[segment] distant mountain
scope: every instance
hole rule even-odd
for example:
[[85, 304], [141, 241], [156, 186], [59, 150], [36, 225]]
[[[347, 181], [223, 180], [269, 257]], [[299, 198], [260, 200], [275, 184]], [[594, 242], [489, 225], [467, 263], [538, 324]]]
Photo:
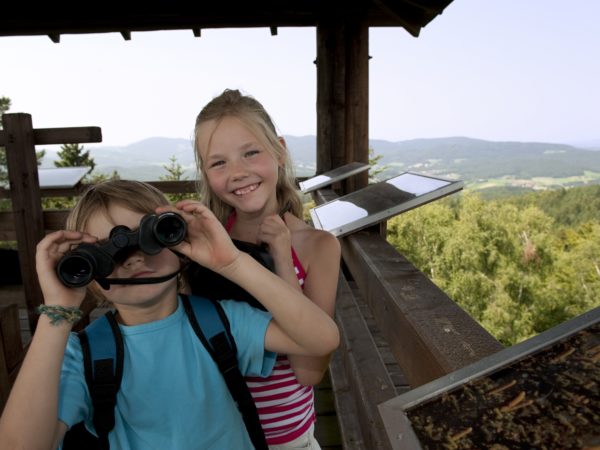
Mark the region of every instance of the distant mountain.
[[[583, 175], [585, 171], [600, 173], [600, 152], [562, 144], [488, 141], [463, 137], [450, 137], [434, 139], [418, 139], [395, 142], [374, 139], [369, 142], [376, 155], [381, 155], [380, 165], [388, 167], [382, 176], [390, 176], [406, 170], [418, 171], [443, 176], [457, 177], [467, 181], [508, 177], [527, 179], [538, 177], [563, 178]], [[169, 160], [173, 155], [184, 170], [189, 180], [195, 178], [195, 164], [192, 143], [189, 139], [179, 139], [154, 137], [122, 147], [86, 146], [97, 165], [96, 172], [111, 173], [116, 170], [125, 178], [144, 180], [156, 180], [167, 174], [164, 166], [169, 164]], [[299, 176], [310, 176], [316, 172], [316, 136], [284, 136]], [[53, 167], [53, 161], [57, 159], [56, 151], [47, 151], [43, 167]]]

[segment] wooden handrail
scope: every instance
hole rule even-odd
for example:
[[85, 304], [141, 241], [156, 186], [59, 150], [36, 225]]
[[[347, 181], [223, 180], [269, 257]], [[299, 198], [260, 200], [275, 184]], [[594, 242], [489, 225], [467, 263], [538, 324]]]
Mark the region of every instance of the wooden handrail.
[[[400, 254], [376, 232], [362, 231], [341, 239], [343, 260], [370, 308], [399, 365], [404, 372], [411, 386], [415, 387], [472, 363], [503, 348], [501, 344], [459, 306]], [[316, 197], [318, 203], [336, 197], [331, 191], [325, 192], [319, 191]]]

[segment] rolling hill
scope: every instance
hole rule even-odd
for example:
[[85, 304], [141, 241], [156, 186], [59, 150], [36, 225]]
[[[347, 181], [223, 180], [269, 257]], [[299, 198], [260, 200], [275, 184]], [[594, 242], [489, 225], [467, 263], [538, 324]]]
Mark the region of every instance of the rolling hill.
[[[600, 183], [600, 152], [562, 144], [527, 142], [498, 142], [462, 137], [419, 139], [396, 142], [374, 139], [369, 142], [376, 155], [381, 155], [380, 165], [387, 168], [379, 178], [386, 178], [408, 170], [462, 179], [474, 185], [497, 179], [520, 180], [535, 180], [541, 178], [556, 180], [556, 185], [582, 184], [587, 177]], [[97, 165], [96, 172], [111, 173], [115, 169], [122, 177], [143, 180], [156, 180], [167, 173], [164, 167], [173, 155], [185, 171], [185, 176], [189, 179], [195, 178], [195, 164], [191, 140], [183, 139], [153, 137], [123, 147], [86, 146]], [[309, 176], [315, 174], [316, 162], [316, 136], [285, 136], [298, 176]], [[53, 167], [53, 162], [56, 158], [56, 151], [47, 151], [42, 167]]]

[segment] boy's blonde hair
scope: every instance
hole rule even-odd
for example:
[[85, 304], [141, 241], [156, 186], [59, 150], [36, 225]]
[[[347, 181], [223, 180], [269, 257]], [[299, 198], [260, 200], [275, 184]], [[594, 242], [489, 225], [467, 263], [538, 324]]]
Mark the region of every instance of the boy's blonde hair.
[[198, 141], [200, 125], [213, 120], [218, 124], [224, 117], [234, 117], [239, 119], [280, 164], [276, 189], [276, 193], [280, 214], [287, 211], [302, 219], [302, 202], [295, 185], [295, 178], [292, 163], [288, 152], [285, 146], [280, 140], [273, 122], [261, 103], [252, 97], [243, 95], [237, 90], [226, 89], [223, 93], [213, 99], [201, 110], [196, 120], [194, 134], [194, 147], [198, 173], [200, 177], [199, 189], [202, 201], [217, 217], [224, 224], [234, 209], [215, 195], [208, 183], [205, 169], [203, 165]]
[[[161, 191], [146, 183], [132, 180], [110, 180], [93, 185], [83, 194], [67, 217], [65, 226], [66, 230], [81, 231], [87, 231], [90, 218], [95, 214], [100, 213], [109, 218], [109, 206], [117, 204], [140, 214], [153, 213], [158, 206], [170, 204], [168, 200]], [[95, 282], [88, 286], [88, 291], [99, 305], [105, 299], [103, 292]]]
[[147, 183], [130, 180], [110, 180], [93, 185], [83, 194], [69, 214], [66, 221], [66, 230], [86, 231], [90, 217], [94, 214], [100, 212], [108, 217], [108, 210], [110, 205], [118, 204], [132, 211], [144, 214], [153, 213], [158, 206], [166, 205], [170, 203], [161, 191]]

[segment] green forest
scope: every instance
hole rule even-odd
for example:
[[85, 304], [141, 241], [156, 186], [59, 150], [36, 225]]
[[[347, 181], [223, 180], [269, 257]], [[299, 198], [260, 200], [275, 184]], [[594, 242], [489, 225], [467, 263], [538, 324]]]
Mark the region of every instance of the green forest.
[[394, 246], [503, 344], [510, 346], [600, 305], [600, 185], [594, 185], [485, 200], [475, 191], [462, 193], [430, 204], [388, 220], [388, 241]]

